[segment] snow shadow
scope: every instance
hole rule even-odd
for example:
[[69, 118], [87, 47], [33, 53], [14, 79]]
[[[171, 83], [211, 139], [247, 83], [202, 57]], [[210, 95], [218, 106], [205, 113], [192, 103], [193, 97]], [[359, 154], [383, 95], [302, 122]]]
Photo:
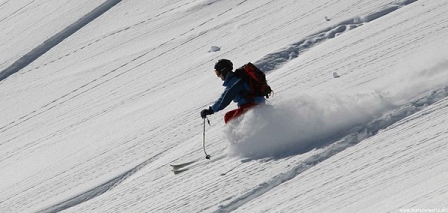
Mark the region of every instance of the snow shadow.
[[7, 78], [11, 75], [18, 72], [30, 64], [67, 38], [109, 10], [122, 0], [108, 0], [81, 18], [58, 33], [54, 35], [46, 40], [40, 45], [29, 52], [20, 58], [7, 68], [0, 72], [0, 81], [1, 81]]

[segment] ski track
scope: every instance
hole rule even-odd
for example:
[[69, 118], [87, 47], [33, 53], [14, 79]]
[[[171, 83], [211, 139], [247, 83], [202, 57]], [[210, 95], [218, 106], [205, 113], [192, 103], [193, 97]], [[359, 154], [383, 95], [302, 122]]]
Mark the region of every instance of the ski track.
[[[349, 131], [347, 135], [336, 141], [332, 142], [319, 153], [308, 158], [288, 171], [277, 175], [242, 195], [231, 199], [225, 199], [215, 212], [230, 212], [237, 209], [252, 200], [268, 192], [281, 184], [298, 176], [308, 169], [358, 143], [365, 139], [375, 135], [378, 131], [385, 129], [406, 118], [447, 97], [448, 97], [448, 87], [444, 87], [406, 105], [402, 106], [390, 113]], [[347, 20], [307, 37], [280, 50], [266, 55], [254, 63], [266, 72], [270, 72], [282, 66], [318, 44], [363, 25], [364, 24], [382, 17], [402, 7], [417, 1], [418, 0], [404, 0], [399, 4], [393, 3], [374, 13], [368, 15]], [[21, 70], [56, 45], [120, 2], [122, 0], [108, 0], [83, 18], [49, 39], [17, 61], [12, 65], [0, 73], [0, 81]], [[57, 212], [80, 204], [98, 196], [112, 189], [150, 163], [157, 159], [159, 155], [156, 155], [125, 172], [96, 187], [57, 204], [51, 206], [39, 212]], [[34, 111], [5, 126], [0, 127], [1, 133], [59, 105], [103, 84], [125, 73], [119, 75], [89, 87], [92, 83], [98, 83], [99, 78], [92, 81], [42, 107], [43, 112]], [[185, 4], [167, 10], [153, 17], [106, 35], [87, 44], [72, 52], [58, 58], [43, 65], [47, 65], [61, 59], [111, 36], [124, 32], [136, 26], [143, 24], [167, 13], [172, 12], [189, 4]], [[103, 78], [148, 54], [147, 52], [102, 76]], [[194, 30], [194, 28], [180, 35], [185, 35]], [[151, 60], [151, 59], [136, 66], [135, 68]], [[146, 91], [136, 96], [143, 96]], [[229, 11], [225, 11], [219, 16]], [[165, 54], [165, 52], [155, 57]], [[224, 159], [221, 157], [216, 160]]]
[[[340, 139], [329, 143], [329, 145], [321, 150], [321, 153], [311, 156], [285, 173], [278, 174], [269, 180], [250, 190], [244, 194], [229, 201], [228, 199], [222, 201], [222, 203], [215, 212], [231, 212], [262, 195], [268, 192], [281, 184], [290, 180], [298, 176], [310, 168], [352, 146], [357, 144], [366, 139], [375, 135], [379, 131], [385, 129], [402, 120], [420, 111], [445, 98], [448, 97], [448, 87], [446, 87], [435, 91], [406, 105], [400, 107], [392, 112], [365, 124], [357, 127], [349, 131], [349, 133]], [[393, 12], [402, 7], [418, 1], [416, 0], [405, 0], [398, 3], [392, 3], [375, 12], [368, 15], [347, 20], [321, 31], [276, 52], [268, 54], [254, 63], [265, 72], [269, 72], [277, 69], [286, 63], [296, 58], [302, 53], [308, 50], [318, 44], [346, 32], [361, 26], [366, 23], [375, 20]]]
[[[45, 41], [40, 45], [29, 52], [15, 62], [10, 66], [0, 72], [0, 81], [4, 80], [11, 75], [18, 72], [46, 53], [47, 52], [54, 47], [94, 20], [103, 14], [116, 5], [122, 1], [120, 0], [108, 0], [84, 16], [80, 19], [63, 30]], [[32, 3], [31, 1], [28, 5]], [[20, 11], [23, 7], [22, 8], [17, 11]]]
[[[28, 6], [34, 3], [36, 1], [34, 0], [21, 7], [17, 9], [17, 10], [3, 18], [3, 19], [0, 20], [0, 22], [2, 22], [8, 19], [9, 18], [13, 17], [18, 13], [20, 12]], [[10, 1], [7, 1], [3, 3], [0, 6], [0, 8], [4, 5], [8, 3]]]
[[92, 189], [64, 201], [42, 210], [37, 212], [48, 212], [52, 213], [55, 212], [59, 212], [69, 208], [75, 206], [99, 196], [112, 189], [126, 179], [159, 157], [160, 153], [159, 155], [154, 156], [143, 162], [133, 168], [114, 178]]
[[[374, 135], [379, 131], [388, 127], [407, 117], [448, 96], [448, 87], [434, 92], [418, 100], [397, 109], [393, 112], [376, 119], [366, 124], [350, 130], [349, 133], [340, 139], [329, 143], [327, 147], [323, 148], [320, 153], [312, 156], [308, 158], [285, 173], [279, 174], [242, 195], [235, 198], [223, 200], [222, 203], [215, 212], [230, 212], [237, 209], [246, 203], [268, 192], [281, 184], [294, 178], [323, 161], [341, 152], [349, 147], [357, 144], [363, 140]], [[322, 42], [333, 38], [341, 34], [361, 26], [366, 23], [382, 17], [400, 8], [416, 1], [416, 0], [401, 1], [401, 4], [392, 3], [373, 13], [362, 17], [358, 17], [347, 20], [319, 32], [276, 52], [268, 54], [254, 63], [258, 66], [261, 67], [263, 71], [268, 72], [275, 70], [291, 60], [297, 58], [301, 54]], [[131, 170], [95, 188], [49, 208], [43, 211], [51, 210], [64, 209], [74, 206], [100, 195], [109, 190], [148, 164], [148, 162], [144, 162]], [[124, 32], [132, 27], [128, 27], [102, 37], [104, 39], [117, 33]], [[178, 8], [173, 8], [158, 15], [173, 11]], [[182, 35], [192, 32], [195, 28], [185, 32]], [[236, 168], [233, 168], [220, 175], [224, 175]], [[143, 24], [151, 18], [135, 25]], [[213, 18], [201, 24], [204, 25], [209, 21], [213, 20]], [[162, 44], [162, 46], [173, 40], [173, 39]], [[229, 11], [229, 10], [217, 15], [219, 16]], [[139, 57], [142, 57], [150, 52], [147, 52]]]
[[[123, 27], [122, 29], [116, 30], [101, 37], [94, 40], [88, 42], [67, 53], [62, 55], [55, 59], [49, 61], [39, 66], [37, 66], [28, 71], [36, 70], [59, 61], [91, 46], [95, 44], [103, 41], [111, 37], [128, 31], [138, 27], [141, 25], [148, 23], [159, 18], [164, 15], [166, 15], [190, 4], [189, 2], [166, 10], [154, 16], [134, 24], [130, 26]], [[136, 37], [133, 37], [128, 40], [121, 42], [115, 46], [112, 47], [104, 51], [97, 54], [99, 55], [110, 50], [127, 44], [130, 42], [153, 32], [152, 30]], [[161, 44], [157, 47], [152, 49], [145, 54], [141, 55], [140, 57], [145, 55], [150, 52], [159, 48], [170, 42], [176, 40], [177, 36], [170, 40]], [[181, 37], [189, 32], [195, 30], [193, 29], [180, 35]]]
[[279, 68], [286, 63], [298, 57], [306, 51], [310, 49], [314, 46], [325, 41], [333, 38], [344, 33], [348, 32], [361, 26], [367, 23], [387, 15], [396, 10], [412, 3], [416, 2], [418, 0], [404, 0], [400, 2], [394, 2], [390, 4], [385, 6], [377, 11], [367, 15], [359, 17], [352, 18], [337, 24], [312, 35], [308, 36], [304, 39], [292, 44], [287, 47], [281, 49], [277, 52], [274, 52], [266, 55], [254, 63], [256, 65], [261, 68], [264, 72], [269, 72], [275, 70]]
[[[113, 75], [119, 70], [126, 67], [130, 64], [139, 60], [153, 51], [162, 47], [175, 40], [177, 36], [141, 54], [122, 64], [116, 68], [82, 85], [68, 93], [44, 105], [38, 109], [31, 112], [19, 118], [15, 121], [12, 121], [4, 126], [0, 127], [0, 132], [4, 132], [40, 115], [80, 96], [99, 87], [104, 84], [133, 70], [179, 47], [178, 45], [144, 61], [120, 73]], [[94, 41], [85, 46], [82, 46], [79, 50], [94, 44], [108, 37], [125, 31], [131, 28], [147, 22], [163, 15], [181, 8], [189, 3], [176, 7], [158, 14], [153, 18], [145, 20], [134, 25], [112, 33]], [[104, 7], [114, 6], [109, 4], [119, 3], [115, 0], [107, 4], [105, 3], [92, 11], [92, 15], [100, 16], [99, 12], [95, 12], [98, 8], [105, 9]], [[160, 86], [154, 84], [153, 87], [138, 94], [130, 98], [132, 99], [143, 96], [145, 94], [155, 90]], [[43, 65], [44, 66], [53, 63], [78, 51], [77, 50], [49, 62]], [[180, 36], [185, 35], [196, 28], [193, 28], [181, 34]], [[112, 106], [112, 107], [100, 113], [103, 114], [117, 106]], [[35, 55], [34, 50], [26, 55]], [[209, 20], [200, 24], [201, 26], [215, 18]], [[28, 64], [17, 63], [21, 66], [25, 66]], [[65, 33], [57, 33], [64, 35], [68, 37], [69, 35]], [[13, 137], [9, 140], [2, 143], [6, 143], [14, 139]], [[165, 82], [164, 85], [172, 83], [169, 82]], [[100, 114], [89, 117], [94, 118]], [[191, 39], [183, 43], [191, 42]], [[172, 82], [176, 82], [176, 79], [172, 79]], [[74, 25], [80, 26], [80, 24], [75, 23]], [[40, 66], [33, 69], [41, 68]], [[220, 16], [224, 13], [216, 15]], [[0, 82], [1, 80], [1, 72], [0, 74]], [[148, 32], [144, 34], [151, 33]], [[43, 43], [49, 42], [47, 41]]]
[[434, 91], [427, 95], [397, 109], [392, 112], [365, 124], [357, 127], [349, 131], [349, 133], [341, 139], [332, 142], [319, 153], [308, 158], [288, 171], [277, 175], [253, 189], [225, 204], [220, 205], [216, 213], [226, 212], [230, 212], [235, 210], [254, 199], [268, 192], [281, 184], [298, 176], [310, 168], [331, 157], [343, 151], [348, 148], [357, 144], [366, 139], [375, 135], [381, 130], [385, 129], [402, 120], [420, 111], [445, 98], [448, 97], [448, 85], [447, 87]]
[[[243, 205], [283, 183], [294, 178], [310, 168], [353, 145], [357, 144], [364, 139], [376, 134], [379, 130], [384, 129], [402, 119], [416, 112], [421, 110], [424, 106], [417, 104], [422, 102], [421, 98], [419, 101], [403, 107], [396, 112], [373, 121], [365, 125], [350, 131], [348, 135], [341, 139], [332, 143], [321, 153], [310, 157], [287, 172], [278, 175], [241, 196], [230, 200], [225, 200], [216, 212], [229, 212], [235, 210]], [[276, 52], [268, 54], [254, 63], [265, 72], [269, 72], [279, 68], [286, 63], [296, 58], [301, 54], [316, 45], [344, 33], [361, 26], [366, 23], [372, 21], [388, 14], [404, 6], [414, 2], [417, 0], [409, 0], [397, 5], [393, 3], [376, 12], [366, 16], [353, 18], [342, 22], [336, 25], [323, 30]], [[96, 187], [57, 204], [51, 206], [39, 212], [57, 212], [80, 204], [98, 196], [113, 188], [148, 164], [154, 160], [153, 157], [118, 176]], [[43, 66], [53, 63], [78, 51], [117, 34], [124, 32], [154, 19], [158, 17], [181, 8], [188, 4], [169, 9], [155, 16], [135, 24], [113, 32], [86, 44], [75, 50], [45, 64]], [[72, 95], [67, 101], [74, 98], [111, 80], [119, 76], [115, 76], [102, 82], [97, 79], [87, 83], [70, 93], [42, 107], [50, 110], [55, 107], [57, 102], [63, 103], [63, 100]], [[431, 99], [424, 104], [429, 105], [442, 98], [447, 96], [447, 90], [446, 88], [423, 99]], [[130, 63], [140, 59], [152, 51], [148, 51], [128, 62], [123, 64], [116, 69], [104, 74], [101, 78], [107, 77], [119, 69], [124, 67]], [[15, 126], [31, 118], [40, 114], [35, 111], [28, 115], [21, 117], [21, 122], [17, 123], [13, 122], [10, 125]], [[186, 35], [190, 32], [194, 32], [195, 28], [184, 32], [180, 36]], [[158, 48], [174, 40], [174, 38], [159, 45]], [[198, 26], [204, 25], [215, 18], [211, 18]], [[217, 16], [221, 16], [232, 9], [219, 13]], [[135, 68], [152, 60], [150, 59], [134, 67]], [[166, 51], [154, 57], [156, 58], [166, 53]], [[11, 126], [9, 128], [1, 127], [0, 131], [11, 128]], [[170, 51], [178, 47], [173, 47]], [[70, 35], [65, 34], [67, 38]], [[117, 75], [122, 75], [125, 73], [121, 73]], [[94, 83], [94, 86], [88, 86]], [[23, 63], [24, 67], [27, 65]]]

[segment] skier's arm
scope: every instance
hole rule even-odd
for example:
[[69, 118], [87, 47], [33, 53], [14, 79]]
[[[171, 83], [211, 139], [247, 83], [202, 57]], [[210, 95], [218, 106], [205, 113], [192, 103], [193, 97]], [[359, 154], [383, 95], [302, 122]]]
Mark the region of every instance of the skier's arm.
[[242, 89], [244, 89], [244, 81], [240, 79], [238, 79], [234, 84], [229, 87], [227, 87], [220, 97], [211, 107], [211, 109], [214, 111], [212, 112], [217, 112], [223, 109], [228, 106], [231, 102]]

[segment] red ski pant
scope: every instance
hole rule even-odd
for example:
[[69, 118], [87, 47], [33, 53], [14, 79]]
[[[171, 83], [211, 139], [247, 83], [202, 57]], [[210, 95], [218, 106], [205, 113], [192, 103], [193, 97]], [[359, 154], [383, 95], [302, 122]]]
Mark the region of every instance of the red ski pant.
[[224, 119], [225, 123], [227, 123], [234, 118], [235, 118], [243, 114], [249, 110], [250, 109], [259, 104], [253, 102], [251, 103], [249, 103], [245, 104], [234, 110], [232, 110], [228, 112], [225, 114]]

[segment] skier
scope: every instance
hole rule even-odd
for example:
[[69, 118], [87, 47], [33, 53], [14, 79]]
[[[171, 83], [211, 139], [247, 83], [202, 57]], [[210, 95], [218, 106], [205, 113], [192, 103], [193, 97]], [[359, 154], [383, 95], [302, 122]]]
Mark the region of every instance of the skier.
[[214, 65], [215, 74], [224, 81], [223, 85], [225, 89], [220, 98], [211, 106], [207, 109], [203, 109], [200, 114], [202, 118], [206, 118], [207, 115], [211, 115], [218, 111], [222, 110], [228, 106], [232, 100], [238, 104], [238, 108], [230, 111], [225, 114], [224, 119], [225, 123], [228, 123], [230, 120], [239, 116], [253, 107], [259, 104], [264, 104], [266, 100], [264, 96], [258, 96], [252, 97], [250, 94], [251, 87], [247, 81], [245, 81], [236, 75], [233, 71], [233, 63], [229, 60], [225, 59], [221, 59]]

